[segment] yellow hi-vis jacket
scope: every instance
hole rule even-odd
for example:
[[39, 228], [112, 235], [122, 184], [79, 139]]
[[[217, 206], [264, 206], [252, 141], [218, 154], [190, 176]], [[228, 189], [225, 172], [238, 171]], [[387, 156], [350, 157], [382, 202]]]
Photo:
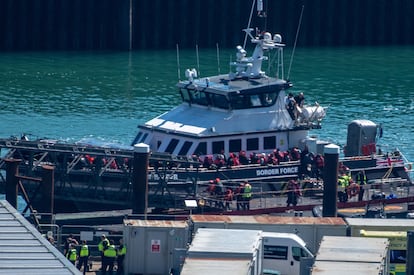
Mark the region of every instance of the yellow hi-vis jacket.
[[87, 245], [82, 245], [80, 249], [79, 256], [81, 257], [85, 257], [89, 256], [89, 250]]
[[115, 258], [117, 255], [117, 253], [114, 245], [109, 245], [107, 249], [104, 252], [104, 256], [106, 257]]

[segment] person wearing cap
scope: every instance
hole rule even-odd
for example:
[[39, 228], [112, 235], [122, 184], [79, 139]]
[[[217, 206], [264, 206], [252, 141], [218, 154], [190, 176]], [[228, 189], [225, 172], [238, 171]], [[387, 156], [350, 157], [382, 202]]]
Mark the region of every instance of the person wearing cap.
[[107, 239], [105, 234], [102, 234], [101, 236], [101, 240], [98, 245], [98, 249], [100, 253], [101, 257], [101, 270], [103, 270], [103, 268], [105, 260], [104, 251], [109, 245], [109, 240]]

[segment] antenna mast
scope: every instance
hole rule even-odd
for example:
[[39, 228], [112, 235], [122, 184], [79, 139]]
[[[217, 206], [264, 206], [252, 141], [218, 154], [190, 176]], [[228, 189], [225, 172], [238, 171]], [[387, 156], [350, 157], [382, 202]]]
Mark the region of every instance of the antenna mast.
[[199, 53], [198, 44], [196, 44], [196, 50], [197, 66], [198, 76], [201, 76], [200, 70], [199, 59]]
[[293, 59], [295, 51], [298, 38], [300, 28], [302, 20], [303, 13], [304, 9], [304, 5], [302, 5], [301, 13], [300, 15], [299, 22], [296, 34], [294, 45], [292, 52], [291, 58], [290, 61], [288, 73], [287, 78], [289, 80], [291, 68], [293, 61]]
[[[256, 2], [256, 0], [253, 0], [253, 1], [250, 14], [247, 28], [246, 29], [247, 31], [250, 27], [252, 18], [255, 4]], [[246, 32], [244, 41], [243, 45], [243, 49], [245, 49], [247, 41], [248, 36], [248, 32]], [[259, 2], [263, 2], [260, 0], [259, 0]], [[258, 4], [259, 6], [259, 3]]]
[[217, 42], [216, 44], [216, 49], [217, 59], [218, 71], [219, 76], [220, 74], [220, 61], [219, 50], [219, 46]]
[[177, 64], [178, 79], [180, 82], [180, 69], [179, 54], [179, 48], [178, 44], [176, 44], [176, 48]]

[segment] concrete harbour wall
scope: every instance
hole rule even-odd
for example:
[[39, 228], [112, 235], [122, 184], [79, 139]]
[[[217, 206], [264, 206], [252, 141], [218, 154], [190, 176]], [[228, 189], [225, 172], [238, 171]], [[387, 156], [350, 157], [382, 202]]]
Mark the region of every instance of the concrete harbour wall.
[[[0, 0], [0, 50], [103, 50], [174, 49], [177, 43], [183, 48], [194, 48], [197, 43], [201, 47], [215, 47], [217, 42], [222, 47], [231, 47], [243, 41], [244, 35], [240, 28], [247, 26], [247, 21], [250, 10], [250, 1], [244, 0], [65, 0]], [[273, 32], [281, 32], [287, 45], [293, 45], [302, 6], [304, 6], [303, 18], [298, 42], [298, 46], [304, 47], [370, 45], [414, 45], [414, 1], [410, 0], [277, 0], [264, 0], [265, 6], [269, 13], [267, 20], [262, 19], [262, 25]]]

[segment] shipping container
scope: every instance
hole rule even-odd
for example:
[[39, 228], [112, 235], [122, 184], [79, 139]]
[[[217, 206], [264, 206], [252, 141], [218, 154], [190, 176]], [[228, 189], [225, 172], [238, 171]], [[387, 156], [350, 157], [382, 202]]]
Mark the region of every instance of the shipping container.
[[[201, 228], [196, 231], [191, 244], [188, 249], [186, 262], [184, 263], [183, 270], [187, 270], [190, 268], [185, 266], [187, 262], [192, 263], [190, 259], [213, 259], [224, 260], [222, 259], [232, 260], [236, 263], [238, 261], [248, 261], [248, 274], [254, 275], [258, 274], [262, 274], [263, 249], [262, 238], [262, 231], [258, 230], [217, 229], [207, 228]], [[216, 274], [212, 269], [210, 274]], [[220, 262], [224, 264], [228, 262]]]
[[377, 275], [382, 274], [380, 269], [378, 263], [359, 262], [355, 262], [351, 263], [340, 261], [334, 261], [330, 262], [326, 261], [315, 261], [315, 263], [311, 275], [333, 275], [331, 274], [339, 275], [349, 275], [353, 274], [368, 275]]
[[347, 232], [347, 223], [341, 218], [327, 217], [323, 218], [319, 217], [292, 217], [278, 216], [262, 215], [248, 216], [226, 215], [191, 215], [190, 220], [190, 228], [194, 231], [200, 228], [212, 228], [235, 229], [261, 230], [266, 232], [289, 233], [293, 233], [297, 235], [306, 242], [307, 247], [314, 255], [316, 252], [319, 244], [323, 236], [327, 235], [334, 236], [346, 236]]
[[410, 231], [414, 230], [414, 219], [388, 219], [366, 218], [344, 218], [349, 227], [350, 232], [350, 236], [360, 236], [360, 230], [375, 231]]
[[149, 220], [124, 220], [124, 227], [123, 236], [128, 251], [125, 258], [125, 274], [146, 274], [161, 275], [170, 274], [171, 270], [177, 265], [177, 259], [184, 261], [185, 253], [189, 239], [188, 231], [188, 224], [184, 221], [171, 221]]
[[[374, 238], [352, 237], [330, 236], [324, 236], [321, 242], [311, 274], [365, 274], [388, 275], [389, 273], [389, 240], [386, 238]], [[361, 272], [356, 272], [352, 273], [352, 266], [358, 267]], [[369, 270], [377, 270], [373, 273], [369, 273]], [[372, 267], [374, 263], [376, 267]], [[346, 269], [346, 265], [348, 265], [348, 269]], [[367, 273], [362, 272], [362, 271], [366, 271]]]
[[195, 275], [193, 274], [202, 275], [250, 275], [256, 273], [252, 273], [252, 267], [250, 259], [237, 259], [231, 258], [221, 259], [213, 258], [215, 259], [203, 258], [200, 259], [196, 258], [187, 258], [184, 263], [183, 268], [180, 275]]

